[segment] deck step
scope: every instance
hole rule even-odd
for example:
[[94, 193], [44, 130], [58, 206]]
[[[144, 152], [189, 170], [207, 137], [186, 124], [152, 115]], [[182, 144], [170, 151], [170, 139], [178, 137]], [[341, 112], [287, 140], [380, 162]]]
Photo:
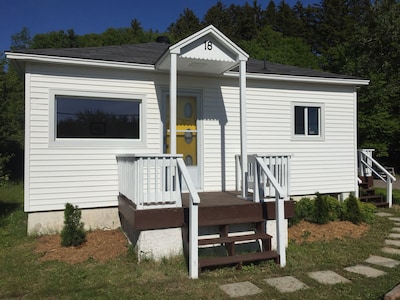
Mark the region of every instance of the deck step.
[[231, 236], [212, 238], [199, 239], [198, 242], [199, 245], [205, 245], [218, 244], [231, 243], [243, 241], [249, 241], [261, 239], [262, 240], [269, 240], [272, 238], [269, 234], [265, 233], [256, 233], [254, 234], [247, 234], [243, 235]]
[[359, 198], [361, 202], [369, 203], [374, 205], [378, 207], [388, 207], [388, 203], [386, 202], [382, 196], [378, 195], [371, 195], [367, 196], [362, 196]]
[[237, 264], [241, 265], [243, 263], [259, 261], [266, 260], [273, 260], [277, 263], [279, 263], [279, 254], [275, 251], [264, 251], [266, 252], [261, 252], [245, 254], [229, 256], [215, 257], [199, 257], [199, 269], [203, 268], [215, 266], [221, 266], [228, 265]]
[[359, 199], [360, 201], [369, 203], [373, 204], [378, 207], [388, 207], [388, 204], [385, 199], [384, 196], [375, 194], [375, 190], [372, 188], [373, 184], [373, 179], [370, 175], [370, 177], [361, 177], [359, 178], [363, 181], [359, 184], [360, 188], [359, 195]]

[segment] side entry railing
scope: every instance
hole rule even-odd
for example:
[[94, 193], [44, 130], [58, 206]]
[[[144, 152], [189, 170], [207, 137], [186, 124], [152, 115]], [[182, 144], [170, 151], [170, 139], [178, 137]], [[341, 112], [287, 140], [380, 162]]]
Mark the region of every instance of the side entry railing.
[[359, 171], [359, 176], [374, 176], [380, 179], [386, 183], [387, 197], [388, 206], [392, 208], [393, 200], [393, 183], [396, 179], [388, 170], [372, 157], [372, 149], [362, 149], [358, 151], [358, 157], [359, 163], [358, 167]]

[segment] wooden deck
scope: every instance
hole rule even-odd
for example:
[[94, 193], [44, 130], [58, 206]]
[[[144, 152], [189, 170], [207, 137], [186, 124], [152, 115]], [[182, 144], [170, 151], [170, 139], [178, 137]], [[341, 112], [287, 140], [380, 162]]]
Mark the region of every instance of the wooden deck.
[[[219, 224], [225, 222], [230, 224], [251, 222], [255, 220], [275, 220], [275, 202], [255, 203], [249, 200], [240, 199], [237, 192], [208, 192], [206, 193], [199, 193], [200, 198], [199, 213], [199, 226], [209, 226]], [[182, 227], [187, 224], [188, 218], [189, 203], [188, 194], [184, 194], [182, 198], [183, 207], [179, 208], [150, 209], [142, 210], [136, 209], [132, 201], [121, 195], [118, 197], [119, 201], [119, 213], [124, 224], [135, 230], [146, 230]], [[294, 216], [294, 201], [285, 201], [285, 218], [290, 218]]]
[[[235, 191], [228, 191], [226, 192], [205, 192], [199, 193], [200, 203], [199, 207], [213, 207], [217, 206], [238, 205], [247, 205], [251, 201], [240, 198], [240, 193]], [[189, 195], [186, 193], [182, 195], [182, 204], [185, 208], [189, 206]]]

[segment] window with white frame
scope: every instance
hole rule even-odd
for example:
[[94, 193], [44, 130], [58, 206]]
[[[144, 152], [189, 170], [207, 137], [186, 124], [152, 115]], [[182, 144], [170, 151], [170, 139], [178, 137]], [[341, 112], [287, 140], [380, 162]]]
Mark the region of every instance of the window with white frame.
[[143, 117], [146, 113], [146, 95], [142, 94], [121, 93], [102, 91], [85, 91], [73, 90], [55, 89], [49, 91], [49, 145], [52, 147], [124, 147], [146, 147], [146, 130], [145, 121]]
[[293, 138], [323, 138], [323, 116], [324, 108], [322, 104], [313, 104], [297, 103], [293, 103], [293, 109], [292, 107], [293, 115], [292, 121], [293, 123]]
[[56, 139], [131, 139], [136, 140], [140, 139], [140, 100], [133, 100], [107, 99], [83, 97], [59, 96], [55, 95], [56, 130], [55, 135]]

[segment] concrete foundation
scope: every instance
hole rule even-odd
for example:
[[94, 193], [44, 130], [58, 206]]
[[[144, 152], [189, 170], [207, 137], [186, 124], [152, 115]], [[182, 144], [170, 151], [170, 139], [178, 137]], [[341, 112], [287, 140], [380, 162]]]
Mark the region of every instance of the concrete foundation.
[[[266, 230], [268, 234], [272, 236], [271, 244], [271, 248], [276, 251], [277, 247], [276, 220], [268, 220], [266, 226]], [[284, 219], [284, 225], [285, 229], [282, 237], [285, 241], [286, 249], [288, 246], [288, 220], [286, 219]]]
[[[40, 235], [47, 234], [53, 234], [61, 232], [64, 222], [64, 211], [51, 211], [49, 212], [34, 212], [28, 213], [28, 219], [27, 230], [29, 235], [36, 234]], [[111, 208], [82, 209], [81, 208], [82, 215], [81, 220], [84, 224], [85, 230], [103, 229], [115, 229], [121, 227], [118, 211], [118, 207], [113, 207]]]
[[152, 259], [158, 261], [163, 258], [167, 258], [175, 256], [182, 255], [183, 253], [182, 233], [181, 228], [170, 228], [166, 229], [146, 230], [139, 233], [135, 247], [137, 251], [139, 261], [145, 259]]

